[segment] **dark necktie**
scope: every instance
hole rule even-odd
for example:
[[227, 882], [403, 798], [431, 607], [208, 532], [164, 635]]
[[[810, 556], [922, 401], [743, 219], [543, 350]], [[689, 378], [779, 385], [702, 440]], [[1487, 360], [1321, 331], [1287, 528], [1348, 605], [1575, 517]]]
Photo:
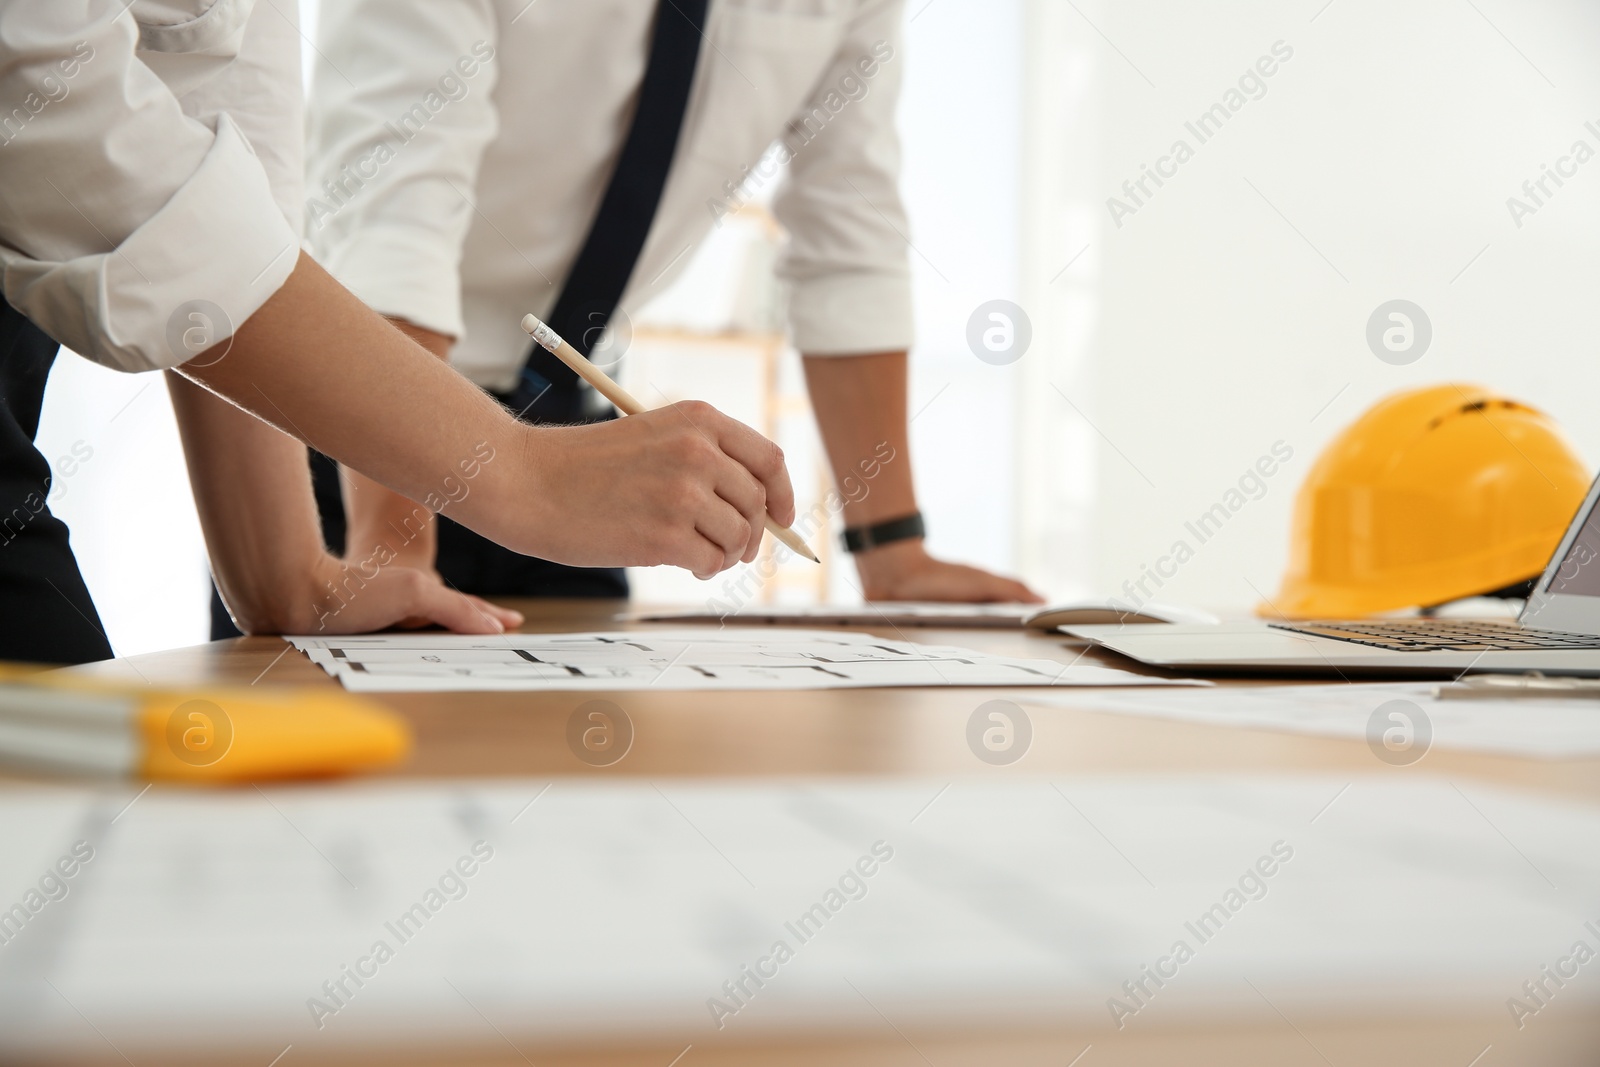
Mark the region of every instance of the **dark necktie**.
[[[661, 0], [656, 14], [647, 65], [640, 86], [636, 111], [599, 209], [547, 322], [586, 357], [611, 319], [634, 270], [652, 224], [675, 154], [701, 46], [708, 0]], [[512, 406], [530, 405], [534, 420], [546, 415], [553, 421], [578, 420], [578, 378], [555, 357], [536, 344], [531, 347]]]

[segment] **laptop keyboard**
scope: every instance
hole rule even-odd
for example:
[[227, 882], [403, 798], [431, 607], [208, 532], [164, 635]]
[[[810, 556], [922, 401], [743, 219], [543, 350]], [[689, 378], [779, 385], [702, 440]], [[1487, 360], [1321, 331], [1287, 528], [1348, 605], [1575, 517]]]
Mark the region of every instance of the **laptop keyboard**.
[[1464, 620], [1432, 619], [1290, 623], [1276, 622], [1269, 624], [1274, 628], [1403, 652], [1461, 651], [1467, 652], [1554, 650], [1600, 650], [1600, 636], [1528, 629], [1508, 623]]

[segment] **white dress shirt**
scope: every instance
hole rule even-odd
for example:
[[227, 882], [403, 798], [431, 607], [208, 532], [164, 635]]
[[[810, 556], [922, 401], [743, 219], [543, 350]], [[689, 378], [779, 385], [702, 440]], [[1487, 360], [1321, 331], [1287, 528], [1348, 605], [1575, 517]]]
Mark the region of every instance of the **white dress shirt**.
[[[376, 310], [458, 338], [452, 361], [481, 385], [502, 390], [513, 384], [530, 341], [518, 327], [524, 313], [548, 314], [588, 231], [627, 134], [644, 69], [656, 4], [647, 0], [322, 0], [317, 63], [309, 107], [307, 238], [322, 264]], [[800, 351], [820, 355], [903, 349], [912, 341], [905, 216], [897, 188], [900, 151], [893, 119], [900, 81], [901, 0], [713, 0], [676, 155], [652, 229], [621, 304], [632, 312], [673, 281], [753, 165], [771, 174], [773, 155], [793, 155], [774, 208], [790, 235], [779, 273], [788, 281], [790, 330]]]
[[303, 192], [299, 38], [292, 4], [254, 4], [254, 0], [137, 0], [132, 4], [86, 0], [0, 2], [0, 265], [6, 299], [62, 344], [111, 367], [133, 371], [175, 366], [229, 335], [280, 287], [295, 266]]

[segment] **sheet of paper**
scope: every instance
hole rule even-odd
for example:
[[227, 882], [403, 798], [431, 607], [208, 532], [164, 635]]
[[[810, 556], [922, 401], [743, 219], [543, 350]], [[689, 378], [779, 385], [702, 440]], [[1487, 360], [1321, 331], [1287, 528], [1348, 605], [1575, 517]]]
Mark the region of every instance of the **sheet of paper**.
[[472, 636], [437, 634], [398, 634], [346, 637], [293, 637], [287, 639], [352, 692], [461, 691], [796, 690], [842, 688], [955, 686], [991, 687], [1157, 685], [1194, 684], [1146, 677], [1110, 667], [1002, 657], [961, 648], [885, 640], [863, 633], [729, 628], [720, 630], [648, 631]]
[[748, 604], [733, 612], [682, 609], [639, 612], [621, 616], [628, 621], [678, 623], [726, 623], [744, 626], [757, 625], [863, 626], [867, 627], [906, 626], [1021, 629], [1024, 620], [1040, 610], [1036, 605], [1008, 604], [968, 604], [921, 602], [879, 602], [862, 605], [786, 605]]
[[1156, 693], [1112, 693], [1071, 700], [1029, 694], [1025, 702], [1225, 725], [1348, 738], [1365, 738], [1381, 746], [1386, 732], [1396, 728], [1403, 732], [1394, 742], [1398, 757], [1401, 740], [1409, 745], [1554, 758], [1577, 758], [1600, 754], [1600, 701], [1556, 700], [1436, 700], [1433, 695], [1438, 683], [1332, 684], [1281, 686], [1230, 686]]
[[[321, 1061], [358, 1041], [439, 1044], [441, 1062], [469, 1059], [462, 1051], [533, 1039], [575, 1044], [627, 1034], [672, 1035], [662, 1065], [684, 1046], [818, 1026], [883, 1035], [887, 1026], [1042, 1027], [1070, 1020], [1116, 1032], [1108, 1001], [1139, 1007], [1126, 1028], [1254, 1023], [1285, 1032], [1283, 1020], [1354, 1010], [1397, 1017], [1453, 1003], [1500, 1022], [1508, 1049], [1520, 1036], [1504, 1003], [1581, 940], [1600, 948], [1600, 807], [1530, 792], [1420, 775], [1258, 777], [1230, 775], [731, 781], [478, 780], [205, 791], [15, 787], [0, 789], [0, 905], [22, 901], [80, 840], [93, 854], [0, 948], [0, 1062], [91, 1054], [97, 1062], [167, 1063], [149, 1047], [218, 1039], [250, 1052], [227, 1062]], [[1580, 1018], [1600, 996], [1588, 970], [1557, 993], [1557, 1010]], [[1137, 1002], [1124, 989], [1149, 966], [1169, 975]], [[1194, 954], [1173, 971], [1172, 950], [1181, 940]]]

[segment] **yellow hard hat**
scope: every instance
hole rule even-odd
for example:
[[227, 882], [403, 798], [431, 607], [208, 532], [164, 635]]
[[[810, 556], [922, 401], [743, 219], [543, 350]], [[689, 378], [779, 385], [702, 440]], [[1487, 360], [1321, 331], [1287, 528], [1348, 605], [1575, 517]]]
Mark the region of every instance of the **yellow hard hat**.
[[1540, 575], [1585, 496], [1590, 482], [1588, 470], [1549, 415], [1475, 384], [1446, 384], [1399, 392], [1379, 402], [1331, 442], [1311, 468], [1295, 502], [1289, 567], [1278, 596], [1258, 608], [1258, 614], [1296, 618], [1350, 618], [1495, 592]]

